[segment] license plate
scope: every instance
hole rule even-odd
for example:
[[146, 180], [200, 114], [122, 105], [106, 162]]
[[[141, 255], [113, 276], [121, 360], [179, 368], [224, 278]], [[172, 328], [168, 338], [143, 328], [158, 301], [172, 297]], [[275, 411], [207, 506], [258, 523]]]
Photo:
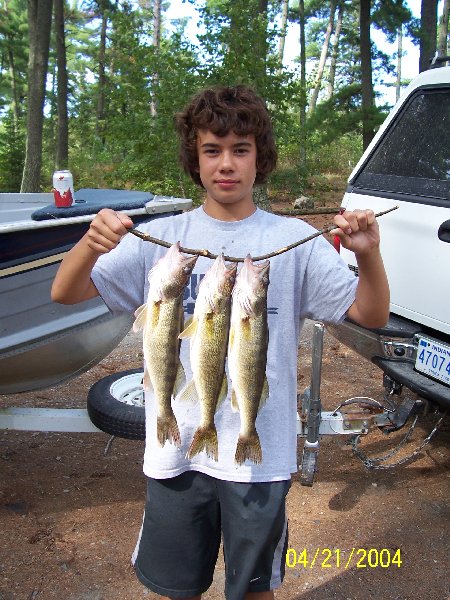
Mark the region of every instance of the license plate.
[[415, 369], [420, 372], [440, 381], [450, 386], [450, 346], [439, 341], [424, 337], [418, 337], [418, 342], [417, 355], [415, 363]]

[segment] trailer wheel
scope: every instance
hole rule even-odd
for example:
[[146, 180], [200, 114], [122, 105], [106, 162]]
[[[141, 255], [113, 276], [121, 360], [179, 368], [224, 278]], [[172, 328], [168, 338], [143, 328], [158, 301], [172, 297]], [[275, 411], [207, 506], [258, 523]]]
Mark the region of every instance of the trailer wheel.
[[87, 409], [91, 421], [101, 430], [112, 435], [128, 439], [145, 440], [145, 419], [144, 396], [142, 383], [143, 375], [142, 369], [133, 369], [124, 371], [102, 378], [93, 385], [88, 392]]

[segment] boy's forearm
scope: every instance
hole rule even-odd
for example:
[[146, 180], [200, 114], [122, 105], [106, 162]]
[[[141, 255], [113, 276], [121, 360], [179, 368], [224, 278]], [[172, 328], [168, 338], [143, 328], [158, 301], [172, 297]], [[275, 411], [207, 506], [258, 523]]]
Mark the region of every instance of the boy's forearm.
[[388, 282], [385, 271], [379, 248], [377, 248], [369, 253], [361, 255], [356, 255], [358, 267], [358, 284], [355, 301], [346, 314], [353, 320], [366, 327], [373, 328], [383, 327], [387, 322], [389, 315], [390, 295]]
[[51, 295], [53, 301], [65, 304], [74, 304], [98, 296], [98, 292], [91, 279], [91, 273], [94, 266], [101, 253], [97, 252], [90, 248], [87, 242], [86, 234], [65, 256], [59, 268], [52, 286]]

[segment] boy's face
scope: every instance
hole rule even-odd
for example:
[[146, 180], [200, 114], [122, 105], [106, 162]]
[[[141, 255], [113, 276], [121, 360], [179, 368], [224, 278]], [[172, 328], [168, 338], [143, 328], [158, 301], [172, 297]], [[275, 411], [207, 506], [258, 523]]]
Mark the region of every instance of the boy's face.
[[234, 217], [240, 219], [244, 218], [254, 212], [253, 195], [253, 187], [256, 175], [256, 167], [257, 151], [254, 135], [239, 136], [232, 132], [223, 137], [218, 136], [208, 130], [199, 130], [197, 140], [197, 145], [199, 161], [199, 174], [207, 195], [205, 203], [205, 209], [207, 213], [216, 218]]

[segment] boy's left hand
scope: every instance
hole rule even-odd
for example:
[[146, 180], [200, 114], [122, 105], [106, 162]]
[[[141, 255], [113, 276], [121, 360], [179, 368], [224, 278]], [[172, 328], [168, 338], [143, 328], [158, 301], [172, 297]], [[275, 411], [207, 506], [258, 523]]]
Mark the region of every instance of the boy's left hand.
[[373, 211], [368, 209], [362, 210], [357, 209], [353, 211], [347, 211], [334, 217], [334, 222], [338, 228], [330, 233], [338, 236], [343, 247], [352, 251], [358, 255], [368, 254], [374, 249], [378, 248], [380, 241], [379, 228]]

